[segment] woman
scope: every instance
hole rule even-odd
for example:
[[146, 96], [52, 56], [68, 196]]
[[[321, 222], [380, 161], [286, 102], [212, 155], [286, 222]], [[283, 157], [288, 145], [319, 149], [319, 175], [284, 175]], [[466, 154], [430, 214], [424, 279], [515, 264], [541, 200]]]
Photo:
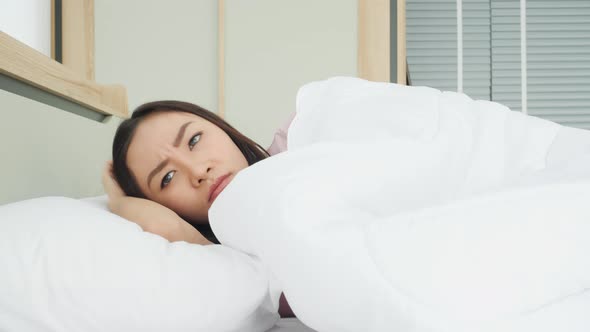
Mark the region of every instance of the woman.
[[[170, 241], [182, 241], [204, 245], [218, 243], [208, 224], [208, 210], [217, 197], [240, 170], [268, 157], [269, 153], [256, 143], [239, 132], [215, 114], [191, 103], [175, 101], [156, 101], [139, 106], [133, 113], [131, 118], [122, 122], [117, 130], [113, 144], [113, 160], [108, 162], [103, 173], [103, 184], [109, 199], [109, 207], [112, 212], [138, 224], [145, 231], [159, 235]], [[269, 150], [274, 154], [284, 150], [284, 130], [279, 130]], [[294, 316], [285, 299], [281, 296], [279, 312], [284, 318]]]
[[[250, 213], [264, 210], [276, 196], [273, 206], [292, 197], [301, 198], [292, 208], [300, 214], [276, 221], [283, 214], [281, 209], [272, 209], [262, 218], [250, 218], [251, 223], [232, 223], [234, 217], [219, 219], [228, 223], [216, 229], [233, 231], [226, 241], [261, 258], [298, 304], [298, 313], [313, 321], [317, 331], [340, 325], [358, 331], [369, 325], [380, 331], [392, 326], [429, 328], [439, 323], [464, 327], [517, 325], [541, 307], [551, 311], [554, 299], [562, 295], [564, 280], [572, 280], [572, 293], [584, 287], [579, 285], [585, 230], [576, 226], [587, 214], [581, 199], [574, 205], [561, 205], [564, 210], [551, 210], [559, 201], [541, 207], [533, 197], [533, 186], [588, 179], [590, 160], [590, 132], [561, 126], [514, 112], [498, 104], [472, 100], [463, 95], [426, 88], [409, 88], [342, 78], [306, 85], [298, 94], [298, 119], [290, 129], [292, 153], [250, 170], [257, 175], [236, 180], [249, 180], [235, 196], [231, 187], [211, 212], [226, 202], [255, 206], [250, 212], [228, 204], [223, 212]], [[142, 106], [120, 126], [114, 141], [114, 181], [105, 170], [105, 185], [113, 211], [172, 241], [181, 240], [204, 244], [211, 242], [194, 227], [206, 227], [208, 210], [219, 194], [241, 170], [269, 156], [263, 149], [215, 116], [189, 103], [157, 102]], [[294, 175], [290, 181], [300, 181], [313, 174], [309, 182], [297, 183], [281, 193], [275, 192], [284, 182], [246, 198], [242, 193], [255, 187], [268, 170]], [[317, 160], [303, 173], [299, 167], [317, 152], [336, 146], [340, 148], [335, 155], [338, 159]], [[521, 191], [507, 192], [499, 200], [497, 194], [518, 185], [526, 185], [525, 210], [510, 200]], [[567, 216], [562, 220], [549, 216], [536, 230], [540, 208]], [[552, 291], [543, 296], [530, 278], [540, 276]], [[477, 220], [491, 201], [499, 214]], [[312, 232], [290, 232], [290, 226], [301, 224], [315, 226]], [[349, 156], [347, 144], [353, 143], [358, 151], [372, 147], [367, 153]], [[574, 196], [588, 193], [578, 187], [567, 187], [565, 192]], [[316, 194], [306, 198], [309, 183], [318, 184]], [[570, 279], [543, 271], [572, 272]], [[323, 227], [340, 220], [345, 220], [344, 228]], [[514, 268], [528, 262], [541, 262], [522, 269]], [[536, 253], [551, 251], [552, 261]], [[252, 236], [260, 242], [242, 235], [253, 228]], [[490, 313], [490, 301], [477, 300], [492, 298], [494, 312]], [[463, 315], [464, 309], [481, 316]], [[585, 303], [578, 303], [575, 312], [580, 312]], [[532, 326], [542, 321], [531, 316]], [[317, 198], [330, 196], [326, 203]]]

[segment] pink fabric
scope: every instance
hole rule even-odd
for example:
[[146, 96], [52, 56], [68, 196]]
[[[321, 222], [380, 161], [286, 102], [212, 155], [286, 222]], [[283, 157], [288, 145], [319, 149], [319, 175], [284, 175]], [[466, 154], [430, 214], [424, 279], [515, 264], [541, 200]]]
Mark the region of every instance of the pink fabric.
[[279, 308], [278, 312], [281, 318], [297, 317], [296, 316], [295, 314], [290, 307], [284, 294], [282, 292], [279, 301]]
[[283, 125], [276, 131], [274, 135], [273, 140], [267, 151], [271, 156], [287, 150], [287, 139], [288, 129], [295, 116], [294, 112]]
[[[274, 135], [273, 140], [267, 151], [271, 156], [283, 152], [287, 150], [287, 139], [288, 129], [291, 123], [295, 116], [294, 112], [283, 125], [279, 128], [277, 130]], [[281, 318], [295, 317], [295, 315], [290, 307], [284, 294], [282, 293], [279, 300], [279, 314]]]

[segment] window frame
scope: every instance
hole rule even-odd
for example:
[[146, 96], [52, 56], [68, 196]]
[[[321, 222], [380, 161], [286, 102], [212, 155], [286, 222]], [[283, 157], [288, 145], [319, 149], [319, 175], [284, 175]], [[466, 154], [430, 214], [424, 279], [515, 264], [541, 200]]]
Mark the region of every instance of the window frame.
[[[406, 84], [406, 35], [405, 0], [358, 0], [358, 76], [371, 81], [394, 82], [401, 84]], [[391, 41], [390, 34], [392, 30], [390, 26], [392, 21], [390, 15], [390, 6], [397, 6], [397, 13], [395, 30], [397, 34], [397, 45], [395, 45], [397, 63], [391, 63], [390, 53], [392, 48], [390, 46]], [[397, 77], [391, 77], [390, 66], [396, 66]]]
[[[50, 58], [7, 34], [0, 31], [0, 74], [5, 75], [50, 93], [78, 104], [105, 115], [113, 115], [124, 118], [128, 118], [127, 93], [125, 87], [120, 85], [99, 85], [94, 80], [94, 0], [61, 0], [62, 15], [61, 20], [62, 28], [61, 43], [62, 63]], [[52, 57], [56, 57], [55, 42], [56, 38], [55, 23], [55, 0], [51, 3], [52, 12]]]

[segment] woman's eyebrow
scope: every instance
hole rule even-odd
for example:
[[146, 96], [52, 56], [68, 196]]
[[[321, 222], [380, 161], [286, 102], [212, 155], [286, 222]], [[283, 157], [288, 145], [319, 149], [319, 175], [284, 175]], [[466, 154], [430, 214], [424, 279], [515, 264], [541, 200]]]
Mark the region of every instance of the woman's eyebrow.
[[[169, 160], [165, 159], [156, 166], [150, 173], [147, 178], [148, 189], [149, 187], [150, 189], [151, 181], [154, 176], [158, 173], [165, 167]], [[185, 123], [180, 127], [176, 137], [173, 143], [174, 148], [175, 147], [179, 147], [186, 130], [187, 126], [194, 122], [190, 121]]]

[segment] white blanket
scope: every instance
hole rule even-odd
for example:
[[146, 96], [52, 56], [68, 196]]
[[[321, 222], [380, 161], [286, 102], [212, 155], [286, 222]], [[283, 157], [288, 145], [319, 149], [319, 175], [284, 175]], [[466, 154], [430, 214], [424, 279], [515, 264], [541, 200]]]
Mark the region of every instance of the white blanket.
[[337, 78], [304, 86], [297, 96], [297, 115], [289, 131], [289, 151], [268, 159], [241, 172], [218, 198], [210, 211], [211, 225], [222, 243], [260, 257], [272, 272], [301, 321], [320, 332], [335, 331], [590, 331], [590, 206], [590, 159], [580, 156], [574, 177], [568, 167], [547, 168], [546, 160], [556, 136], [564, 129], [559, 125], [511, 111], [496, 103], [470, 100], [466, 95], [429, 89], [370, 82], [351, 78]]

